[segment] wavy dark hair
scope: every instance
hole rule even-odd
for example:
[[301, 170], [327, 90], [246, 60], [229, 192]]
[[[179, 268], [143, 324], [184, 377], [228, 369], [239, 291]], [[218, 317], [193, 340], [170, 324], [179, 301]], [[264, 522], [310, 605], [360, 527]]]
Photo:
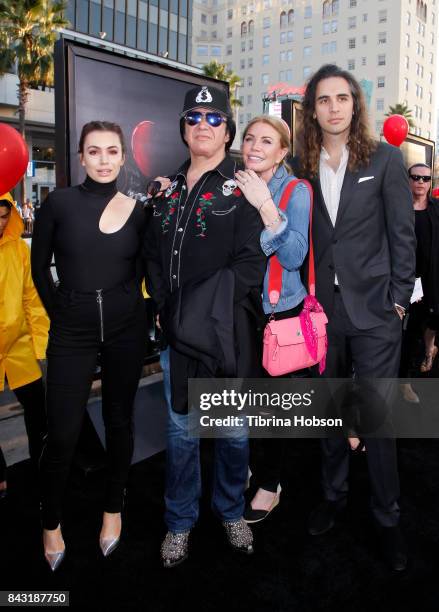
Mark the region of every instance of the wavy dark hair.
[[118, 124], [112, 122], [100, 120], [95, 120], [87, 123], [83, 125], [79, 141], [78, 149], [78, 153], [84, 154], [84, 146], [85, 140], [88, 134], [94, 131], [107, 131], [116, 133], [118, 136], [121, 144], [122, 154], [125, 155], [126, 151], [126, 146], [123, 132], [121, 128]]
[[300, 160], [300, 170], [303, 176], [313, 178], [318, 174], [320, 156], [323, 138], [321, 129], [316, 119], [314, 118], [317, 86], [320, 81], [333, 77], [343, 78], [349, 85], [353, 99], [353, 114], [348, 142], [349, 152], [348, 167], [350, 171], [356, 171], [362, 166], [368, 166], [371, 155], [376, 148], [377, 143], [370, 134], [366, 105], [361, 87], [354, 77], [347, 71], [343, 70], [334, 64], [328, 64], [321, 67], [308, 81], [302, 104], [303, 111], [297, 134], [298, 148]]

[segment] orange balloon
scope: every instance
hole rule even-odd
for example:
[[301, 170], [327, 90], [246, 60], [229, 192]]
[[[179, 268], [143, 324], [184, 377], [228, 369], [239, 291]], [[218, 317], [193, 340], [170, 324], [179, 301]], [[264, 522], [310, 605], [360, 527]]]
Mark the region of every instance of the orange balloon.
[[409, 124], [404, 116], [396, 114], [392, 115], [385, 120], [383, 127], [383, 133], [388, 143], [398, 147], [403, 143], [407, 136], [409, 128]]
[[29, 158], [28, 149], [26, 143], [20, 133], [8, 124], [0, 123], [0, 193], [5, 193], [13, 189], [22, 177], [26, 170]]

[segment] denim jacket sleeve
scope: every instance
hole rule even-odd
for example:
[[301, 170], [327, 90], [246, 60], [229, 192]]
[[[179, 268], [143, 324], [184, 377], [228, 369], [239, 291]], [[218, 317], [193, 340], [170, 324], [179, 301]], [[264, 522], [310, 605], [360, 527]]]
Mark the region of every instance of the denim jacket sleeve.
[[299, 269], [305, 259], [308, 249], [308, 237], [310, 202], [310, 195], [307, 187], [302, 182], [296, 186], [291, 195], [285, 213], [281, 212], [282, 221], [275, 232], [268, 229], [263, 230], [260, 239], [262, 249], [268, 257], [275, 252], [283, 268], [290, 270]]

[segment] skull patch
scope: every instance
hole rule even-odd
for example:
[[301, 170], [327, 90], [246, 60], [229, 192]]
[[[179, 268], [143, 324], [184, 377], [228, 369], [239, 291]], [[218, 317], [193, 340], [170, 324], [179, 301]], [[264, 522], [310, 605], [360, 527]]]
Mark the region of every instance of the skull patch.
[[222, 186], [222, 192], [224, 196], [228, 196], [232, 195], [233, 191], [236, 189], [237, 185], [235, 181], [236, 180], [231, 179], [226, 181], [225, 181]]

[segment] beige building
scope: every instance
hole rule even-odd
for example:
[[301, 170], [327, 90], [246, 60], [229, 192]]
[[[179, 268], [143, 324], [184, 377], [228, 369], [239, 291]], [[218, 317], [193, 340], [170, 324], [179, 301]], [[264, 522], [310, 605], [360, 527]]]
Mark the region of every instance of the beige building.
[[281, 83], [291, 86], [302, 86], [309, 75], [325, 63], [334, 63], [352, 72], [363, 85], [368, 102], [372, 129], [379, 136], [388, 106], [406, 102], [412, 111], [415, 127], [411, 131], [426, 138], [436, 139], [436, 101], [437, 27], [439, 8], [439, 0], [194, 0], [193, 17], [192, 62], [198, 67], [214, 59], [226, 65], [242, 78], [242, 86], [237, 90], [244, 107], [238, 111], [238, 129], [252, 117], [262, 112], [263, 98], [271, 87]]

